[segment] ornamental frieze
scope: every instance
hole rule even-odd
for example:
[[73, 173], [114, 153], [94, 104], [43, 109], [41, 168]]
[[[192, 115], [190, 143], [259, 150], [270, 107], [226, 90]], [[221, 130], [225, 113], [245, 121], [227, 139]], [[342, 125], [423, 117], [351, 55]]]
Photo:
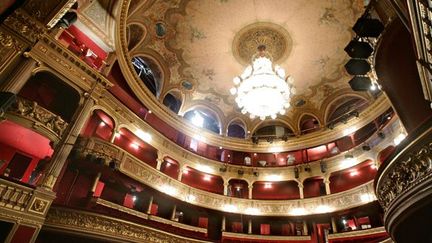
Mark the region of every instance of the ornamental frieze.
[[432, 143], [429, 138], [423, 145], [414, 145], [414, 149], [409, 147], [393, 160], [387, 166], [379, 178], [377, 184], [376, 191], [378, 200], [385, 211], [387, 211], [398, 198], [414, 187], [431, 178], [432, 174]]
[[153, 242], [160, 243], [164, 242], [179, 243], [202, 242], [202, 241], [186, 238], [140, 225], [130, 222], [97, 214], [74, 210], [53, 207], [49, 211], [44, 225], [54, 228], [65, 229], [88, 235], [96, 235], [115, 238], [135, 242]]

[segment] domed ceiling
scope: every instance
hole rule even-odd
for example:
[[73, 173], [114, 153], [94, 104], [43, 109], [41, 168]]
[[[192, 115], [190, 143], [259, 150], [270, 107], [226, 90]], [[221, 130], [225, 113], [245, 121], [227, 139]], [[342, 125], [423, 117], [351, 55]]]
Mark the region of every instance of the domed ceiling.
[[[258, 45], [265, 44], [274, 58], [275, 62], [285, 69], [286, 73], [293, 77], [297, 93], [292, 99], [292, 106], [284, 119], [291, 119], [306, 110], [322, 118], [323, 103], [328, 101], [327, 97], [353, 93], [348, 84], [350, 77], [345, 71], [343, 66], [348, 59], [344, 49], [353, 36], [351, 28], [364, 9], [363, 0], [234, 0], [168, 0], [164, 1], [131, 1], [128, 22], [130, 56], [147, 56], [159, 64], [163, 74], [161, 97], [174, 89], [183, 93], [184, 101], [180, 114], [197, 105], [205, 105], [218, 113], [222, 120], [227, 121], [238, 116], [248, 122], [249, 117], [241, 114], [229, 90], [233, 85], [232, 78], [241, 74]], [[300, 108], [295, 105], [300, 99], [306, 102]]]

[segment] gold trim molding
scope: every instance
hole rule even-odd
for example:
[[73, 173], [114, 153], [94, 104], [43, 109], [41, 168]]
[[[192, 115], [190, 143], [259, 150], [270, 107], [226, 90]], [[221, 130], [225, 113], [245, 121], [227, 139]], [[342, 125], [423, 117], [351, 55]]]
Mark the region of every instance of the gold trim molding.
[[283, 241], [308, 241], [308, 243], [311, 239], [311, 236], [281, 236], [263, 235], [243, 234], [242, 233], [222, 232], [222, 237], [229, 237], [241, 239], [261, 240], [270, 241], [274, 240]]
[[113, 238], [118, 240], [136, 242], [154, 242], [158, 243], [163, 242], [177, 243], [208, 242], [180, 236], [156, 229], [119, 219], [94, 213], [57, 207], [52, 207], [48, 212], [44, 226], [50, 229], [58, 230], [66, 232], [74, 232], [89, 236], [92, 235], [100, 238], [109, 239]]
[[386, 233], [386, 231], [384, 227], [376, 227], [378, 228], [373, 228], [369, 229], [352, 231], [347, 232], [330, 234], [328, 235], [328, 239], [339, 239], [355, 237], [367, 236], [375, 234], [384, 233]]

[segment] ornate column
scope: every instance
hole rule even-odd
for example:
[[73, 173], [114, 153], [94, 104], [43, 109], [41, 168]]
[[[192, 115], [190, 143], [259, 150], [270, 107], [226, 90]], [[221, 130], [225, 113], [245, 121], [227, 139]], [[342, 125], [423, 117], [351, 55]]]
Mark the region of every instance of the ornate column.
[[306, 235], [304, 236], [308, 235], [308, 231], [307, 222], [305, 221], [303, 221], [303, 235]]
[[63, 135], [62, 139], [58, 145], [57, 145], [48, 167], [45, 171], [41, 186], [49, 190], [53, 190], [55, 185], [64, 165], [69, 154], [75, 143], [78, 136], [90, 114], [91, 109], [94, 104], [94, 100], [90, 96], [90, 94], [86, 93], [86, 99], [78, 112], [74, 123], [69, 125], [69, 130]]
[[171, 220], [174, 220], [176, 215], [176, 205], [174, 205], [171, 215]]
[[331, 224], [333, 232], [333, 233], [337, 233], [337, 229], [336, 222], [334, 217], [331, 217]]
[[252, 199], [253, 197], [253, 185], [249, 185], [248, 188], [248, 199]]
[[9, 92], [17, 94], [31, 77], [33, 73], [33, 71], [36, 67], [37, 62], [28, 55], [28, 53], [24, 53], [22, 59], [12, 72], [4, 81], [0, 83], [0, 91], [7, 92]]
[[248, 234], [252, 234], [252, 219], [249, 219], [248, 222]]
[[221, 231], [224, 232], [226, 231], [226, 218], [224, 215], [222, 218], [222, 222]]
[[223, 195], [227, 196], [228, 194], [228, 188], [229, 182], [225, 182], [225, 180], [223, 185], [224, 189], [223, 193], [225, 193]]
[[156, 161], [157, 162], [156, 169], [160, 171], [161, 170], [161, 166], [163, 162], [163, 159], [159, 158], [157, 158]]
[[94, 179], [92, 187], [90, 193], [92, 194], [89, 196], [92, 196], [96, 190], [96, 188], [101, 176], [101, 172], [98, 172]]
[[324, 180], [326, 193], [327, 195], [331, 194], [330, 186], [330, 182], [329, 178], [325, 178]]
[[304, 197], [304, 192], [303, 188], [304, 190], [304, 186], [300, 181], [298, 184], [299, 189], [300, 199], [303, 199]]
[[153, 202], [153, 196], [150, 196], [149, 204], [147, 210], [147, 214], [150, 214], [151, 212], [151, 210]]
[[178, 175], [177, 180], [180, 181], [182, 180], [183, 170], [184, 169], [179, 169], [179, 171]]

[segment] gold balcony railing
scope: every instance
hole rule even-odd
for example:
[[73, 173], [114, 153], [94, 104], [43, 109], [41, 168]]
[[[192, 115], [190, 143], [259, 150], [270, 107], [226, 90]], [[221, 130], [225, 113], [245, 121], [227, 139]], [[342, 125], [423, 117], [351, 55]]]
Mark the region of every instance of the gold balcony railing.
[[156, 216], [147, 214], [121, 205], [116, 204], [100, 198], [93, 199], [95, 200], [93, 201], [97, 204], [110, 208], [138, 217], [143, 219], [150, 220], [169, 225], [173, 226], [177, 228], [198, 232], [202, 233], [207, 234], [207, 230], [208, 229], [199, 227], [188, 225], [171, 220], [166, 219]]
[[262, 235], [246, 234], [242, 233], [222, 232], [222, 237], [233, 239], [241, 239], [242, 241], [246, 240], [261, 241], [259, 240], [266, 241], [293, 241], [297, 242], [301, 241], [310, 242], [311, 240], [311, 236], [282, 236]]
[[182, 243], [209, 242], [200, 240], [184, 237], [128, 221], [89, 212], [58, 207], [51, 207], [45, 221], [44, 226], [47, 229], [66, 232], [74, 232], [75, 234], [82, 235], [87, 237], [91, 236], [112, 241], [113, 238], [120, 241], [137, 242], [165, 242]]
[[[220, 211], [226, 211], [226, 205], [235, 205], [236, 209], [235, 212], [248, 214], [251, 208], [259, 209], [259, 212], [255, 211], [257, 215], [278, 216], [297, 216], [300, 208], [304, 215], [337, 211], [360, 206], [375, 200], [373, 189], [372, 181], [346, 191], [319, 197], [294, 200], [258, 200], [235, 198], [204, 191], [187, 185], [179, 181], [173, 179], [138, 159], [126, 151], [108, 142], [93, 138], [88, 139], [81, 139], [79, 145], [79, 151], [83, 157], [88, 154], [95, 154], [104, 155], [108, 163], [111, 159], [115, 159], [119, 161], [119, 171], [124, 174], [142, 183], [159, 191], [164, 192], [180, 200], [188, 202], [192, 204]], [[325, 208], [324, 212], [319, 210]]]
[[14, 216], [16, 219], [28, 220], [29, 217], [35, 220], [43, 221], [43, 219], [48, 210], [51, 203], [54, 198], [54, 193], [46, 191], [36, 188], [29, 187], [7, 180], [3, 178], [0, 178], [0, 218], [2, 215], [8, 217]]
[[18, 97], [17, 101], [6, 113], [6, 118], [7, 118], [17, 123], [33, 130], [47, 137], [53, 141], [59, 141], [68, 125], [61, 117], [46, 109], [41, 106], [34, 101], [30, 101], [21, 97]]

